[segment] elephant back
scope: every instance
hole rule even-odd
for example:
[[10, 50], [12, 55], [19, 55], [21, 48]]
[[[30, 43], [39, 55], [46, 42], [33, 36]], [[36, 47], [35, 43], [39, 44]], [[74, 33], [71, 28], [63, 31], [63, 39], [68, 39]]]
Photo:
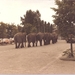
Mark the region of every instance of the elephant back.
[[30, 42], [35, 42], [36, 40], [36, 33], [31, 33], [27, 35], [27, 41]]
[[25, 41], [26, 43], [26, 33], [22, 33], [22, 35], [21, 35], [24, 43]]
[[54, 38], [53, 37], [52, 33], [48, 33], [50, 34], [50, 39]]
[[49, 37], [49, 33], [44, 33], [44, 39], [48, 39]]
[[44, 45], [46, 45], [50, 44], [51, 39], [52, 37], [50, 33], [46, 32], [44, 34]]
[[40, 32], [38, 32], [36, 36], [37, 40], [41, 40], [44, 39], [44, 33]]
[[54, 32], [53, 31], [52, 36], [58, 38], [58, 36], [56, 32]]
[[58, 38], [58, 36], [56, 32], [53, 32], [52, 35], [52, 43], [56, 43]]
[[24, 33], [18, 32], [20, 33], [16, 33], [14, 36], [14, 41], [16, 42], [23, 43], [21, 42], [25, 41], [26, 37], [26, 33]]

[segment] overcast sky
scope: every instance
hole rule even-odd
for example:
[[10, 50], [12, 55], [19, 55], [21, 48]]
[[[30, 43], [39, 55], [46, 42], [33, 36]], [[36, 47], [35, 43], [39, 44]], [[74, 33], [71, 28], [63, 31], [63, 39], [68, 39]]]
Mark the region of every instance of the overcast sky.
[[53, 21], [52, 15], [56, 13], [51, 9], [49, 8], [52, 7], [56, 7], [55, 2], [55, 0], [0, 0], [0, 21], [2, 21], [6, 23], [11, 23], [20, 24], [21, 23], [20, 18], [21, 16], [22, 18], [24, 14], [25, 15], [27, 10], [31, 10], [30, 9], [33, 11], [39, 10], [39, 11], [41, 15], [41, 20], [43, 20], [47, 22], [53, 23], [52, 19]]

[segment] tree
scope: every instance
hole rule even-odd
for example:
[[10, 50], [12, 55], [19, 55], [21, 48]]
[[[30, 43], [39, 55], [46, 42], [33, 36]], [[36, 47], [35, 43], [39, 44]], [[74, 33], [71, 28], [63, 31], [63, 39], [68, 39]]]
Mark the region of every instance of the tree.
[[59, 8], [52, 8], [56, 13], [57, 14], [53, 15], [54, 19], [55, 17], [54, 22], [56, 26], [57, 24], [59, 32], [61, 36], [65, 37], [69, 36], [67, 35], [71, 33], [74, 34], [75, 34], [74, 31], [75, 33], [74, 29], [75, 21], [75, 1], [73, 0], [55, 0], [56, 4], [58, 7]]
[[31, 10], [29, 10], [25, 13], [27, 14], [23, 16], [25, 17], [21, 17], [21, 19], [22, 23], [21, 23], [24, 27], [28, 27], [24, 25], [26, 25], [31, 24], [33, 28], [34, 30], [34, 28], [37, 29], [37, 33], [38, 31], [40, 20], [40, 16], [41, 16], [39, 11], [37, 9], [36, 12]]
[[18, 30], [17, 26], [12, 23], [13, 24], [7, 24], [7, 28], [5, 29], [7, 29], [7, 33], [5, 34], [7, 34], [7, 38], [11, 38], [15, 36], [14, 35], [18, 32]]
[[18, 32], [18, 28], [15, 24], [11, 24], [11, 37], [15, 37], [13, 36]]
[[17, 25], [18, 31], [18, 32], [22, 32], [23, 27], [19, 25]]
[[7, 25], [5, 23], [1, 22], [0, 23], [0, 38], [2, 38], [2, 39], [6, 37], [7, 35], [6, 34], [7, 30], [6, 29]]
[[51, 27], [50, 23], [48, 22], [47, 26], [48, 24], [48, 31], [50, 34], [52, 30]]
[[6, 27], [7, 31], [7, 38], [10, 38], [11, 36], [12, 28], [10, 24], [7, 24], [7, 29]]
[[28, 35], [31, 31], [32, 33], [32, 26], [33, 28], [32, 24], [26, 23], [23, 28], [23, 31], [27, 33]]
[[41, 32], [44, 32], [44, 20], [41, 20], [40, 24], [40, 28]]

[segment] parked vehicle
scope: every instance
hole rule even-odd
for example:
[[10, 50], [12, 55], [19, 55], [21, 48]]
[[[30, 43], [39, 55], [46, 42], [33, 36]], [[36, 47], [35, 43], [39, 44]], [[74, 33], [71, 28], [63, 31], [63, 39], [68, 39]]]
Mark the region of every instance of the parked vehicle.
[[0, 44], [10, 44], [14, 43], [14, 39], [13, 38], [7, 39], [9, 38], [3, 38], [5, 39], [0, 39]]

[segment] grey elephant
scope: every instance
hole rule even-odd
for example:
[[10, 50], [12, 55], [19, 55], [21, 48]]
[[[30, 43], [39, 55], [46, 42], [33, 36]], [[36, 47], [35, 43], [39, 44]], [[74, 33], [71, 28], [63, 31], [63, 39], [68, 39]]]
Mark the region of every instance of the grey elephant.
[[28, 47], [31, 47], [30, 43], [32, 42], [33, 46], [35, 46], [36, 42], [36, 33], [31, 33], [27, 35]]
[[26, 47], [26, 33], [18, 32], [20, 33], [16, 33], [14, 36], [14, 38], [15, 48], [19, 48], [19, 47], [23, 48], [24, 46], [24, 42]]
[[44, 45], [46, 45], [50, 44], [50, 42], [52, 39], [52, 34], [47, 32], [45, 33], [44, 34]]
[[53, 44], [57, 42], [58, 36], [56, 32], [53, 32], [52, 35], [52, 42]]
[[36, 36], [36, 47], [38, 43], [38, 40], [40, 42], [40, 46], [42, 46], [42, 41], [44, 41], [44, 33], [40, 32], [38, 32]]

